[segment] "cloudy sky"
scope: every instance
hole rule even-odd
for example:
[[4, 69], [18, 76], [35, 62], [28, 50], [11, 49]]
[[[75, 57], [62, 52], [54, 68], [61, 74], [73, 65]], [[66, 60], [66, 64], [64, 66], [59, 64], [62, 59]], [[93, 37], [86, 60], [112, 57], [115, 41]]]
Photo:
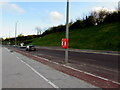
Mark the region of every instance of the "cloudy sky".
[[[42, 32], [44, 32], [44, 30], [52, 26], [60, 25], [61, 24], [65, 24], [66, 13], [66, 2], [2, 2], [4, 3], [0, 3], [0, 10], [2, 10], [2, 32], [0, 32], [0, 37], [12, 37], [16, 36], [14, 34], [15, 28], [15, 24], [18, 20], [17, 26], [18, 24], [17, 35], [21, 34], [21, 33], [25, 35], [36, 34], [36, 32], [35, 28], [37, 27], [41, 28]], [[105, 8], [108, 10], [112, 11], [116, 9], [118, 5], [117, 2], [70, 2], [70, 20], [74, 21], [78, 18], [82, 18], [81, 19], [87, 15], [92, 11], [90, 10], [98, 10], [101, 8]]]

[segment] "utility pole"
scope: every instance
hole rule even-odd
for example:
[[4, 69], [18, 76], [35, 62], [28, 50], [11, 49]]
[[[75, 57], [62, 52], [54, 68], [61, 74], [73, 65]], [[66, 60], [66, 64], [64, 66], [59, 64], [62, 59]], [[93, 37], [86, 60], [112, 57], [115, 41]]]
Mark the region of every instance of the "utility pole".
[[[67, 38], [69, 43], [69, 0], [67, 0], [67, 4], [66, 15], [66, 40]], [[68, 47], [65, 51], [65, 63], [68, 63], [68, 52], [69, 44], [68, 42]]]
[[15, 47], [17, 44], [17, 37], [16, 39], [17, 31], [17, 26], [18, 20], [15, 24]]

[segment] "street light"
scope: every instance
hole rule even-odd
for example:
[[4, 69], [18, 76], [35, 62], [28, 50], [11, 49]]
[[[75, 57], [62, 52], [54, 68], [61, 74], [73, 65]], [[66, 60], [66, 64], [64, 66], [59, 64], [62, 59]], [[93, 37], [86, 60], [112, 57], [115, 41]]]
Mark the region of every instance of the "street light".
[[17, 26], [18, 20], [15, 24], [15, 47], [17, 44], [17, 37], [16, 39], [17, 31]]
[[[66, 15], [66, 40], [67, 38], [69, 43], [69, 0], [67, 0], [67, 4]], [[68, 47], [65, 51], [65, 63], [68, 63]], [[68, 46], [69, 48], [69, 44], [68, 42]]]

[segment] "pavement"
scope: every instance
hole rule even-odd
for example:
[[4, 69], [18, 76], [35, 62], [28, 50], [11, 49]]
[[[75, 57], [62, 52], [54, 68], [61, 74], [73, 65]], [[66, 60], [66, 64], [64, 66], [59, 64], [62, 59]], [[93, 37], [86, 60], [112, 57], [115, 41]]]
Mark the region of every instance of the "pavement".
[[74, 77], [56, 70], [53, 68], [39, 62], [29, 58], [21, 54], [10, 50], [6, 48], [3, 48], [2, 53], [2, 66], [3, 64], [2, 71], [2, 88], [56, 88], [54, 89], [63, 88], [95, 88], [99, 89], [99, 88], [89, 83]]

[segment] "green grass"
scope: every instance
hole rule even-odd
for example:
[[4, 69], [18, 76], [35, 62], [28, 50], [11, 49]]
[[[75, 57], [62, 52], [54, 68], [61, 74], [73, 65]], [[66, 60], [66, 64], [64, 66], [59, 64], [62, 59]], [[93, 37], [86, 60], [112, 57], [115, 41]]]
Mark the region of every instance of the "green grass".
[[[83, 29], [75, 29], [70, 31], [69, 34], [69, 46], [70, 48], [85, 49], [103, 50], [107, 50], [120, 51], [120, 38], [119, 31], [120, 33], [119, 29], [120, 23], [118, 22], [114, 23], [107, 24], [101, 25], [100, 25], [87, 28], [87, 27]], [[65, 32], [58, 32], [60, 33], [55, 33], [47, 35], [41, 38], [36, 38], [31, 40], [34, 42], [30, 43], [31, 44], [41, 46], [54, 46], [61, 47], [61, 39], [64, 38], [65, 38]]]

